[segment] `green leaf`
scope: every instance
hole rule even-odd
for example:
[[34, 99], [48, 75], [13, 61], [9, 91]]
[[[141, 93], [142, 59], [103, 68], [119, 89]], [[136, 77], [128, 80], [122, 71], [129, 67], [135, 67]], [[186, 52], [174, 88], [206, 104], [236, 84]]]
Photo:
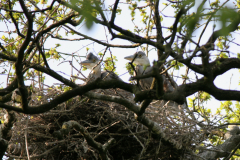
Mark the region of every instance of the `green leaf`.
[[219, 57], [222, 58], [229, 58], [227, 54], [223, 52], [222, 52]]
[[237, 53], [237, 58], [240, 59], [240, 53]]

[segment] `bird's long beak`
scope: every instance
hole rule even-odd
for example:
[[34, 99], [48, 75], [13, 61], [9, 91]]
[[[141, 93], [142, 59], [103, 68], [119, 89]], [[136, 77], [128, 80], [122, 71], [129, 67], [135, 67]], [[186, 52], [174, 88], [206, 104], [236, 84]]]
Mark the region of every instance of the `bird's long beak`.
[[83, 61], [79, 64], [86, 66], [87, 66], [89, 65], [93, 62], [89, 60], [85, 60]]
[[123, 58], [130, 61], [132, 61], [135, 55], [131, 55], [129, 56]]

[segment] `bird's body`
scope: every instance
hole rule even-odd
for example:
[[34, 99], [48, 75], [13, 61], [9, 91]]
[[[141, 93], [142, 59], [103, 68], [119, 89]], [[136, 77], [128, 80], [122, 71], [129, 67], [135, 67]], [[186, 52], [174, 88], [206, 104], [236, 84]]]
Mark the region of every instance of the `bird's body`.
[[[130, 61], [132, 61], [134, 58], [134, 62], [136, 65], [135, 69], [136, 71], [136, 75], [134, 72], [134, 76], [139, 75], [145, 75], [151, 73], [153, 68], [150, 66], [150, 62], [148, 58], [144, 52], [140, 51], [139, 51], [134, 54], [130, 56], [124, 58]], [[170, 101], [161, 100], [157, 100], [152, 102], [153, 106], [169, 106], [173, 107], [177, 109], [178, 108], [178, 104], [176, 102]], [[150, 89], [151, 85], [152, 85], [153, 77], [148, 77], [150, 78], [144, 78], [139, 80], [139, 83], [142, 90], [145, 90]], [[170, 82], [165, 74], [162, 74], [163, 82], [163, 88], [164, 92], [170, 92], [174, 91], [174, 89]]]
[[[135, 70], [136, 70], [136, 74], [139, 75], [145, 75], [151, 73], [153, 68], [150, 66], [145, 67], [140, 65], [136, 65]], [[141, 88], [141, 89], [145, 90], [150, 89], [151, 85], [152, 85], [153, 77], [149, 77], [149, 78], [140, 79], [139, 81]], [[172, 92], [174, 89], [171, 84], [167, 77], [163, 74], [162, 76], [163, 80], [163, 90], [166, 92]]]
[[[136, 64], [135, 71], [136, 69], [136, 73], [134, 73], [134, 76], [139, 75], [145, 75], [151, 73], [153, 68], [150, 66], [150, 62], [148, 58], [144, 52], [140, 51], [133, 55], [125, 57], [125, 59], [132, 61], [134, 58], [135, 57], [134, 63]], [[139, 81], [141, 88], [141, 89], [145, 90], [150, 89], [151, 85], [152, 85], [153, 77], [148, 77], [150, 78], [144, 78], [139, 80]], [[170, 82], [167, 78], [166, 75], [162, 74], [163, 82], [163, 86], [164, 86], [163, 90], [166, 92], [170, 92], [174, 90]]]
[[81, 64], [87, 67], [87, 69], [90, 69], [91, 71], [91, 72], [88, 76], [86, 82], [87, 83], [91, 82], [97, 79], [98, 78], [103, 79], [101, 80], [106, 80], [115, 79], [120, 80], [122, 79], [118, 77], [114, 72], [110, 71], [105, 71], [101, 72], [101, 63], [98, 61], [100, 61], [96, 56], [91, 53], [89, 53], [86, 58], [86, 60], [81, 62]]
[[[136, 71], [137, 72], [133, 74], [137, 74], [134, 76], [139, 75], [144, 75], [148, 74], [152, 72], [152, 67], [148, 66], [145, 67], [140, 65], [136, 65], [135, 69]], [[153, 78], [151, 77], [147, 78], [141, 79], [140, 78], [139, 83], [141, 87], [141, 89], [145, 90], [150, 89], [152, 81], [153, 81]]]
[[116, 79], [122, 81], [122, 79], [117, 76], [114, 72], [110, 71], [103, 71], [101, 74], [101, 79], [103, 80], [107, 80]]
[[[125, 59], [132, 61], [134, 58], [134, 62], [136, 65], [135, 69], [136, 73], [134, 71], [134, 76], [139, 75], [145, 75], [152, 72], [152, 67], [150, 66], [150, 62], [148, 58], [147, 57], [144, 52], [140, 51], [138, 52], [133, 55], [125, 57]], [[151, 77], [147, 78], [144, 78], [139, 80], [140, 85], [142, 90], [150, 89], [152, 81], [153, 81], [153, 78]]]

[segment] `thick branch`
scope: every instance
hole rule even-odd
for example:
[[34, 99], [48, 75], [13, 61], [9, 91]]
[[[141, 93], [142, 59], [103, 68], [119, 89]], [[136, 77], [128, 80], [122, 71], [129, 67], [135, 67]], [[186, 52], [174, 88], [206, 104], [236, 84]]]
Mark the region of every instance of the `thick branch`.
[[9, 10], [10, 8], [9, 13], [9, 14], [16, 28], [17, 33], [20, 37], [25, 38], [25, 36], [20, 32], [19, 27], [17, 22], [13, 16], [12, 11], [13, 13], [11, 5], [11, 1], [8, 1], [9, 5]]
[[117, 8], [119, 1], [120, 0], [116, 0], [112, 11], [111, 19], [109, 23], [111, 25], [115, 24], [114, 23], [115, 18], [116, 16]]
[[[240, 17], [239, 13], [235, 15], [237, 16], [235, 17], [234, 18], [231, 24], [224, 28], [218, 30], [212, 33], [212, 34], [208, 41], [205, 45], [205, 47], [211, 47], [212, 44], [216, 41], [219, 36], [223, 36], [228, 35], [228, 33], [233, 32], [234, 31], [238, 29], [238, 26], [240, 22]], [[226, 33], [227, 30], [229, 32], [227, 33]]]
[[8, 144], [8, 142], [11, 138], [11, 133], [10, 133], [14, 123], [15, 123], [16, 119], [15, 113], [12, 111], [7, 111], [7, 115], [5, 120], [3, 124], [1, 124], [0, 129], [0, 158], [3, 158], [4, 155], [6, 150], [7, 150]]
[[199, 156], [200, 156], [207, 160], [217, 159], [223, 157], [227, 157], [232, 150], [236, 148], [235, 147], [239, 145], [240, 141], [240, 135], [235, 135], [225, 141], [224, 143], [218, 146], [213, 148], [213, 149], [217, 151], [206, 151], [199, 154]]
[[0, 102], [0, 107], [3, 108], [16, 111], [19, 112], [29, 114], [37, 114], [46, 112], [60, 104], [70, 99], [79, 95], [83, 95], [89, 91], [99, 88], [103, 89], [116, 88], [121, 88], [130, 92], [132, 92], [137, 89], [134, 85], [129, 84], [122, 81], [116, 80], [102, 81], [98, 79], [95, 81], [86, 85], [78, 87], [77, 86], [75, 83], [73, 86], [72, 82], [62, 77], [62, 78], [58, 80], [63, 81], [65, 81], [65, 83], [70, 84], [75, 88], [62, 94], [56, 97], [56, 98], [45, 104], [37, 106], [30, 106], [27, 111], [17, 107], [15, 107], [1, 103]]
[[184, 64], [194, 71], [198, 73], [203, 74], [204, 72], [204, 71], [201, 65], [192, 64], [191, 61], [192, 58], [189, 58], [185, 59], [180, 55], [179, 55], [173, 51], [171, 51], [170, 55], [175, 59], [180, 62]]
[[173, 25], [173, 29], [171, 30], [173, 30], [170, 42], [169, 43], [171, 46], [173, 44], [176, 34], [177, 30], [177, 26], [182, 15], [185, 14], [186, 10], [183, 8], [181, 8], [176, 17], [175, 21]]
[[210, 66], [214, 69], [212, 69], [213, 71], [213, 75], [215, 79], [217, 76], [222, 74], [226, 72], [231, 69], [240, 68], [240, 59], [236, 58], [219, 58], [218, 60], [217, 58], [214, 62], [210, 63]]
[[10, 92], [11, 92], [15, 89], [17, 88], [17, 79], [15, 78], [9, 86], [8, 86], [4, 89], [0, 89], [0, 96], [3, 96], [9, 93]]
[[24, 12], [24, 13], [28, 20], [28, 26], [27, 33], [26, 37], [17, 54], [18, 55], [17, 60], [15, 65], [16, 69], [16, 74], [18, 82], [18, 87], [20, 92], [22, 96], [22, 104], [23, 110], [27, 110], [28, 106], [27, 97], [28, 97], [27, 93], [27, 89], [25, 87], [23, 74], [22, 72], [23, 68], [23, 64], [22, 64], [24, 56], [25, 51], [29, 44], [31, 40], [31, 36], [33, 31], [33, 18], [32, 16], [28, 11], [23, 0], [19, 0], [21, 6]]

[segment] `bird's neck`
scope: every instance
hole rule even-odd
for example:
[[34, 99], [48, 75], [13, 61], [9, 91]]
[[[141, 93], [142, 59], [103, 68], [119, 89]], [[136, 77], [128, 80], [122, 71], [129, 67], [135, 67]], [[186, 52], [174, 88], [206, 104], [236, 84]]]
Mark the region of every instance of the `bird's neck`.
[[101, 75], [101, 68], [100, 64], [96, 66], [92, 71], [97, 77], [100, 77]]
[[137, 63], [135, 64], [140, 65], [144, 67], [145, 65], [146, 67], [150, 66], [150, 61], [147, 59], [143, 59], [145, 60], [140, 61]]

